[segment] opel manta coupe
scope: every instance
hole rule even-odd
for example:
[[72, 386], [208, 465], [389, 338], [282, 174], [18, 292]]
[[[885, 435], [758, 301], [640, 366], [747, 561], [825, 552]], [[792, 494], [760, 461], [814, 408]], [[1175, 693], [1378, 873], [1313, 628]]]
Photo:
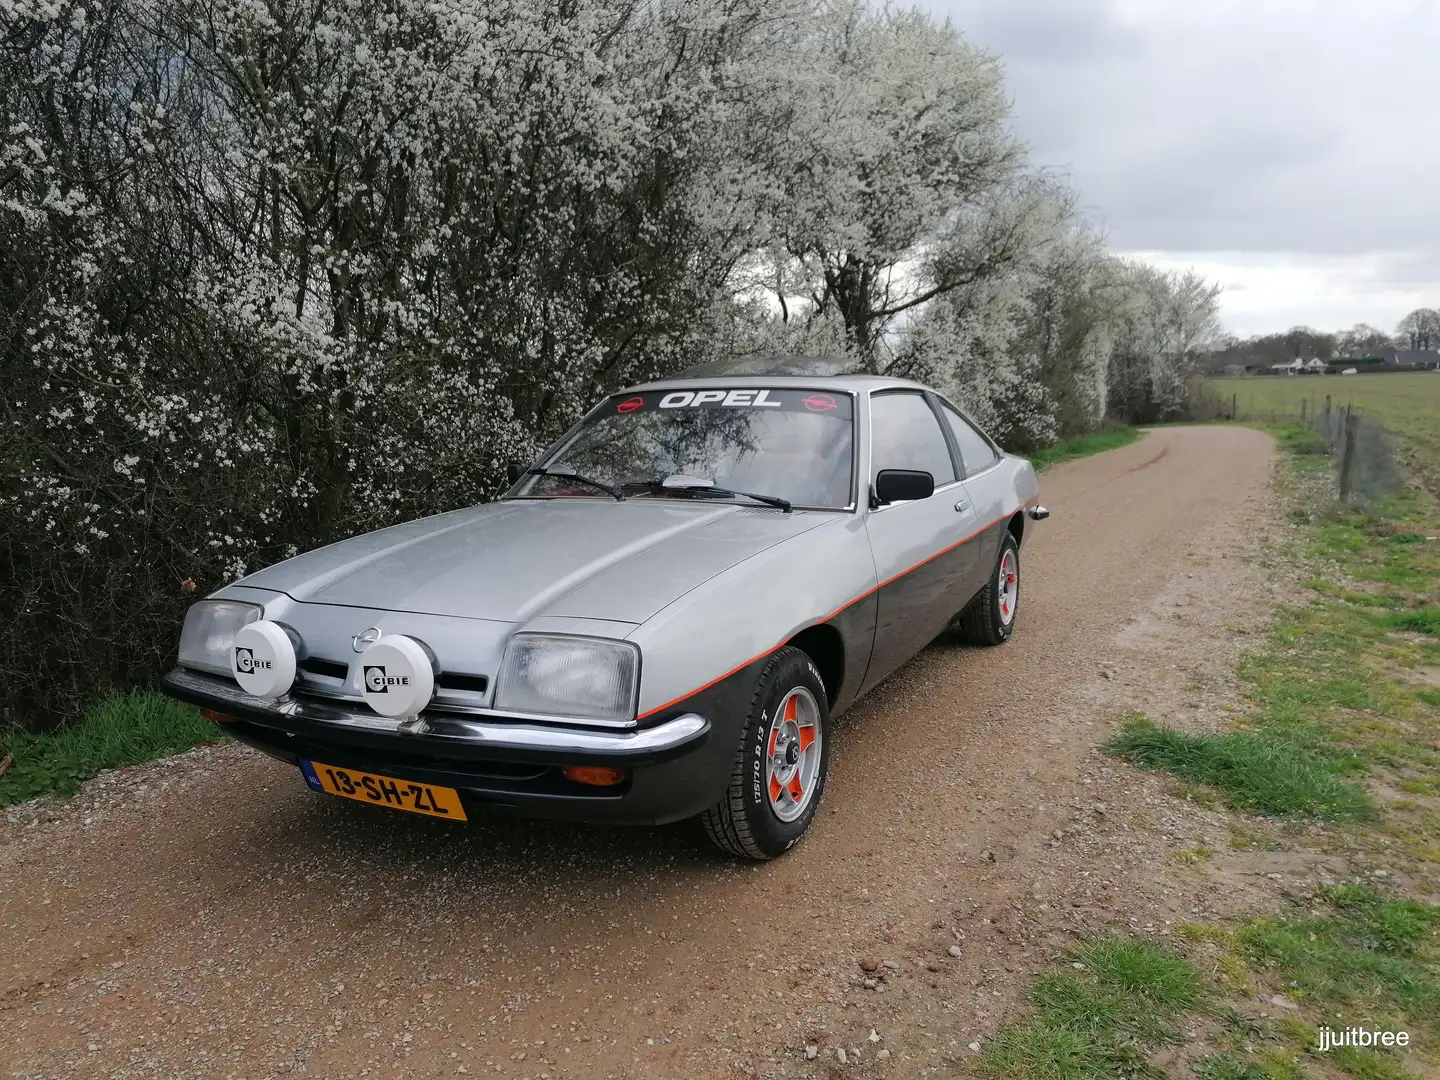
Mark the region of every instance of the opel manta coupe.
[[241, 741], [294, 766], [313, 790], [455, 821], [489, 809], [590, 822], [663, 823], [698, 816], [713, 843], [736, 856], [769, 860], [796, 844], [812, 822], [825, 788], [833, 719], [943, 632], [978, 645], [998, 645], [1012, 636], [1020, 600], [1020, 550], [1030, 521], [1044, 518], [1031, 463], [1004, 452], [954, 405], [928, 387], [894, 378], [836, 373], [836, 362], [785, 358], [758, 363], [714, 364], [614, 394], [596, 406], [532, 465], [511, 465], [511, 487], [498, 500], [369, 533], [290, 559], [228, 585], [188, 610], [166, 692], [192, 703]]

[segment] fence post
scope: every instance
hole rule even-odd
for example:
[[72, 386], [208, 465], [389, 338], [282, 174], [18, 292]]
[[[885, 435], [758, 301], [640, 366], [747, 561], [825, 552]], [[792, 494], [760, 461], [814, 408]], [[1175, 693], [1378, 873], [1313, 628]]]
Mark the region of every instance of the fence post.
[[1349, 503], [1353, 479], [1353, 467], [1358, 420], [1352, 406], [1345, 409], [1343, 432], [1343, 448], [1339, 484], [1339, 498], [1342, 503]]
[[1301, 425], [1303, 426], [1307, 423], [1308, 399], [1301, 399]]
[[1235, 421], [1238, 416], [1237, 409], [1238, 393], [1232, 391], [1232, 408], [1230, 417], [1231, 421]]
[[1331, 394], [1326, 394], [1325, 401], [1323, 431], [1327, 452], [1333, 453], [1335, 448], [1334, 434], [1331, 423], [1332, 417], [1332, 407]]

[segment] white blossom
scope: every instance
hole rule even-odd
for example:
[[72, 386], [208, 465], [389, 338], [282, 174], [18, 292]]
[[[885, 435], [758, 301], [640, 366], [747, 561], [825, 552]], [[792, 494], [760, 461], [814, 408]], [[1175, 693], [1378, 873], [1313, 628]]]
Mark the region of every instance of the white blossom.
[[501, 488], [507, 460], [529, 460], [603, 393], [727, 352], [848, 352], [861, 366], [930, 378], [1005, 437], [1032, 444], [1099, 422], [1118, 390], [1175, 409], [1189, 352], [1208, 327], [1204, 289], [1115, 262], [1077, 220], [1059, 185], [1034, 173], [1010, 131], [999, 65], [929, 16], [842, 0], [391, 0], [0, 0], [0, 464], [0, 656], [0, 713], [76, 705], [93, 686], [160, 669], [193, 581], [203, 593], [260, 566], [347, 535], [483, 500]]

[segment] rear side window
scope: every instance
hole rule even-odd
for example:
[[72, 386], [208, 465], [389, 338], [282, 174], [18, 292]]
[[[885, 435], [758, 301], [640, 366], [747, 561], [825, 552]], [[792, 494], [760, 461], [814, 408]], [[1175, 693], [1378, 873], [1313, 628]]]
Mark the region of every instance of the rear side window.
[[958, 447], [966, 476], [973, 475], [993, 465], [999, 458], [990, 443], [961, 415], [955, 410], [942, 402], [942, 413], [950, 427]]
[[872, 475], [886, 469], [902, 469], [930, 472], [937, 487], [957, 480], [948, 445], [936, 416], [926, 399], [920, 393], [903, 391], [875, 394], [871, 399]]

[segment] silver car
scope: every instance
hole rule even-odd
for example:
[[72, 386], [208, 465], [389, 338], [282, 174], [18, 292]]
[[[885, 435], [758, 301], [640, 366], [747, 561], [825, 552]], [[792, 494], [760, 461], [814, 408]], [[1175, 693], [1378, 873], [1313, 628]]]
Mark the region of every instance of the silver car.
[[930, 388], [894, 378], [834, 373], [838, 364], [781, 359], [702, 368], [610, 396], [530, 466], [511, 466], [513, 485], [499, 500], [358, 536], [259, 571], [191, 606], [181, 635], [177, 668], [162, 680], [167, 693], [197, 705], [235, 737], [297, 768], [312, 789], [410, 812], [461, 820], [491, 810], [584, 821], [656, 824], [698, 816], [714, 843], [737, 856], [768, 860], [804, 835], [824, 793], [833, 719], [944, 631], [981, 646], [1003, 643], [1013, 632], [1020, 598], [1020, 550], [1031, 520], [1044, 518], [1031, 463], [1002, 451], [958, 409]]

